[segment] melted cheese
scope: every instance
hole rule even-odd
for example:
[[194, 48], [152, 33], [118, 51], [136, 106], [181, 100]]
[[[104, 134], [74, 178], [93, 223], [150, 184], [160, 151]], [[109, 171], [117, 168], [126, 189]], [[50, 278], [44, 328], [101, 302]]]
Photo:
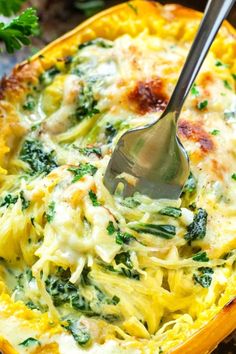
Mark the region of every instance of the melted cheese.
[[[114, 40], [88, 43], [74, 54], [72, 61], [52, 74], [49, 84], [40, 79], [36, 90], [32, 87], [14, 113], [23, 141], [12, 143], [13, 149], [1, 171], [10, 173], [1, 179], [0, 242], [2, 293], [9, 292], [0, 301], [0, 332], [18, 353], [34, 353], [37, 348], [18, 345], [31, 336], [53, 353], [153, 354], [158, 348], [167, 352], [184, 341], [214, 316], [235, 294], [236, 276], [234, 263], [236, 254], [235, 227], [236, 223], [235, 190], [236, 157], [234, 152], [236, 143], [235, 116], [236, 96], [231, 61], [219, 62], [216, 49], [210, 52], [182, 111], [179, 126], [179, 135], [189, 155], [191, 170], [197, 181], [196, 192], [183, 194], [178, 201], [152, 200], [145, 196], [135, 195], [133, 200], [123, 200], [120, 185], [113, 197], [103, 184], [103, 176], [113, 149], [121, 134], [129, 128], [142, 126], [155, 120], [160, 116], [172, 92], [190, 46], [190, 40], [158, 36], [144, 31], [136, 36], [123, 35]], [[55, 162], [51, 171], [29, 172], [32, 161], [23, 159], [21, 151], [26, 141], [39, 141], [49, 163], [52, 156]], [[185, 237], [189, 226], [194, 222], [198, 207], [206, 210], [208, 217], [205, 235], [189, 243]], [[135, 230], [138, 223], [169, 225], [176, 230], [174, 237], [163, 237]], [[76, 320], [76, 327], [85, 326], [91, 338], [86, 347], [80, 346], [78, 339], [67, 324]], [[181, 216], [162, 215], [159, 211], [167, 207], [179, 209]], [[211, 272], [204, 278], [209, 284], [205, 287], [198, 283], [204, 269]], [[35, 102], [33, 109], [24, 108], [30, 94]], [[43, 164], [42, 152], [28, 157]], [[198, 251], [204, 252], [207, 258], [193, 259]], [[81, 175], [81, 166], [86, 169], [89, 163], [94, 168]], [[66, 281], [60, 278], [61, 270], [69, 272]], [[74, 289], [79, 293], [81, 303], [75, 303]], [[4, 143], [0, 151], [0, 156], [8, 151]], [[29, 310], [29, 302], [33, 302], [37, 309]], [[53, 276], [63, 283], [52, 283]]]

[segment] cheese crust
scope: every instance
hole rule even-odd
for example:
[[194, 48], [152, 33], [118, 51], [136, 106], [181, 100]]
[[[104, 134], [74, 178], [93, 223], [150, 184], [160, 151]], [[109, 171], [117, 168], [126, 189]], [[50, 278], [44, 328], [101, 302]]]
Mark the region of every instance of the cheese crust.
[[103, 184], [104, 173], [115, 145], [122, 134], [128, 129], [144, 125], [157, 119], [165, 108], [173, 90], [202, 16], [198, 12], [175, 5], [164, 6], [146, 1], [136, 1], [115, 7], [92, 18], [70, 33], [50, 45], [27, 62], [17, 66], [10, 77], [3, 79], [0, 86], [0, 348], [5, 353], [114, 353], [121, 354], [192, 353], [208, 353], [228, 334], [236, 327], [236, 271], [235, 267], [236, 253], [236, 197], [235, 193], [236, 179], [236, 100], [235, 91], [236, 69], [235, 59], [236, 49], [235, 32], [227, 23], [223, 25], [187, 99], [180, 117], [178, 134], [189, 155], [191, 173], [179, 200], [154, 200], [139, 194], [123, 199], [121, 183], [113, 197]]

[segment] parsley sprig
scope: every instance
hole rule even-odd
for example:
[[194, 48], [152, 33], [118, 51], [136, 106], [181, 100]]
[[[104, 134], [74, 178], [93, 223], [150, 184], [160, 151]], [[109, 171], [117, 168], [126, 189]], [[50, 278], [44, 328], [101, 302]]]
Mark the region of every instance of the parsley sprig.
[[0, 0], [0, 13], [5, 16], [8, 17], [16, 13], [20, 10], [21, 6], [26, 0]]
[[[17, 17], [10, 22], [6, 24], [0, 21], [0, 40], [4, 42], [6, 49], [8, 53], [13, 53], [18, 50], [24, 45], [29, 45], [30, 41], [29, 37], [38, 33], [39, 28], [38, 23], [38, 18], [36, 12], [36, 10], [32, 8], [28, 8], [22, 13]], [[7, 1], [0, 0], [0, 13], [6, 14], [8, 15], [15, 12], [19, 9], [20, 5], [23, 1], [18, 0], [6, 2]]]

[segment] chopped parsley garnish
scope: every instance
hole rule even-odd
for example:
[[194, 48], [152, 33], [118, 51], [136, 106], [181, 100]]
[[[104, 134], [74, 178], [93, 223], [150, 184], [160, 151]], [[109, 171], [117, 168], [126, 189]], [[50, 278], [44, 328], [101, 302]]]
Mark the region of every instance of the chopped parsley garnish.
[[52, 222], [55, 216], [55, 202], [53, 201], [48, 205], [48, 209], [45, 215], [46, 217], [46, 219], [48, 223]]
[[[29, 37], [37, 33], [39, 28], [38, 25], [38, 18], [36, 14], [36, 10], [32, 8], [25, 9], [25, 11], [8, 23], [4, 24], [3, 22], [0, 22], [0, 38], [5, 44], [6, 49], [8, 53], [14, 53], [14, 51], [18, 50], [24, 45], [29, 45], [30, 43]], [[5, 8], [5, 12], [9, 12], [6, 7]], [[4, 1], [4, 3], [8, 3], [10, 1]], [[2, 6], [2, 0], [0, 4]]]
[[21, 204], [22, 206], [22, 211], [28, 208], [30, 204], [30, 201], [25, 198], [24, 193], [22, 190], [20, 193]]
[[194, 83], [191, 89], [191, 94], [194, 96], [199, 96], [200, 93], [197, 87], [196, 83]]
[[36, 105], [36, 102], [33, 96], [32, 95], [28, 95], [26, 100], [24, 104], [23, 103], [23, 108], [24, 110], [33, 111]]
[[47, 173], [47, 174], [57, 167], [57, 164], [54, 157], [54, 151], [47, 152], [45, 151], [41, 142], [37, 140], [25, 140], [24, 144], [23, 145], [19, 156], [21, 160], [28, 163], [31, 169], [30, 174], [35, 175], [33, 174], [42, 173]]
[[93, 45], [103, 48], [108, 49], [108, 48], [112, 48], [113, 46], [112, 42], [101, 38], [96, 38], [98, 39], [94, 39], [86, 42], [79, 45], [79, 50], [80, 50], [86, 47]]
[[57, 67], [53, 66], [42, 74], [41, 74], [39, 78], [39, 82], [43, 85], [47, 86], [52, 83], [56, 75], [60, 73], [60, 71]]
[[39, 341], [36, 339], [32, 337], [30, 337], [28, 338], [22, 342], [18, 344], [21, 346], [25, 347], [29, 347], [37, 345], [40, 345], [41, 344], [40, 341]]
[[205, 209], [199, 208], [197, 212], [194, 217], [193, 222], [187, 226], [187, 232], [184, 237], [186, 241], [192, 241], [202, 239], [204, 238], [206, 234], [207, 218], [208, 215]]
[[215, 129], [211, 131], [211, 134], [215, 136], [220, 134], [220, 130]]
[[197, 108], [200, 110], [205, 110], [207, 108], [208, 104], [208, 100], [203, 100], [205, 101], [202, 101], [197, 104]]
[[64, 327], [71, 333], [75, 340], [79, 345], [86, 345], [89, 341], [91, 337], [89, 332], [87, 328], [84, 326], [79, 325], [77, 321], [67, 320], [67, 323], [69, 323], [65, 326]]
[[96, 167], [91, 164], [87, 163], [83, 164], [80, 164], [79, 167], [72, 167], [67, 170], [71, 172], [74, 174], [74, 179], [73, 177], [72, 183], [74, 183], [80, 180], [83, 176], [87, 175], [87, 174], [92, 176], [96, 173], [97, 169]]
[[99, 201], [98, 203], [97, 196], [91, 189], [89, 192], [89, 195], [91, 202], [92, 200], [92, 205], [95, 206], [99, 206], [101, 205]]
[[224, 84], [224, 87], [230, 90], [232, 90], [232, 86], [231, 85], [227, 80], [223, 80]]
[[97, 101], [94, 97], [91, 86], [87, 85], [85, 85], [81, 87], [77, 100], [75, 115], [76, 118], [79, 122], [86, 118], [89, 118], [96, 114], [97, 114], [101, 112], [97, 109]]
[[169, 216], [176, 218], [177, 218], [181, 217], [182, 213], [181, 209], [180, 208], [170, 207], [166, 207], [162, 209], [159, 212], [159, 214]]
[[17, 202], [18, 198], [18, 196], [14, 196], [11, 194], [7, 194], [4, 198], [0, 205], [0, 207], [6, 206], [8, 208], [11, 204], [15, 204]]
[[199, 262], [208, 262], [209, 260], [209, 259], [206, 252], [204, 251], [200, 252], [199, 252], [192, 257], [193, 260]]
[[236, 181], [236, 173], [233, 173], [231, 176], [232, 179]]
[[140, 233], [150, 234], [166, 239], [172, 239], [176, 234], [176, 230], [175, 226], [171, 225], [160, 225], [156, 224], [140, 223], [135, 224], [137, 225], [132, 225], [131, 228], [137, 232]]
[[198, 268], [199, 273], [193, 275], [193, 279], [195, 282], [196, 283], [200, 284], [203, 288], [207, 288], [210, 287], [212, 280], [212, 276], [214, 272], [212, 268], [206, 267], [200, 267], [202, 268]]

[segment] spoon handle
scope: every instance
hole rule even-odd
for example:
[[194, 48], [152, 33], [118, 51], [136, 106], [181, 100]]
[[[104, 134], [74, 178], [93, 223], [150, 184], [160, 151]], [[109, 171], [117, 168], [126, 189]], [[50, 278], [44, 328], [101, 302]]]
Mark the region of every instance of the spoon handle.
[[211, 45], [223, 21], [227, 16], [229, 12], [236, 0], [209, 0], [206, 7], [203, 19], [200, 25], [199, 29], [192, 46], [185, 63], [167, 108], [165, 112], [176, 112], [176, 119], [177, 119], [189, 91], [192, 86], [199, 71]]

